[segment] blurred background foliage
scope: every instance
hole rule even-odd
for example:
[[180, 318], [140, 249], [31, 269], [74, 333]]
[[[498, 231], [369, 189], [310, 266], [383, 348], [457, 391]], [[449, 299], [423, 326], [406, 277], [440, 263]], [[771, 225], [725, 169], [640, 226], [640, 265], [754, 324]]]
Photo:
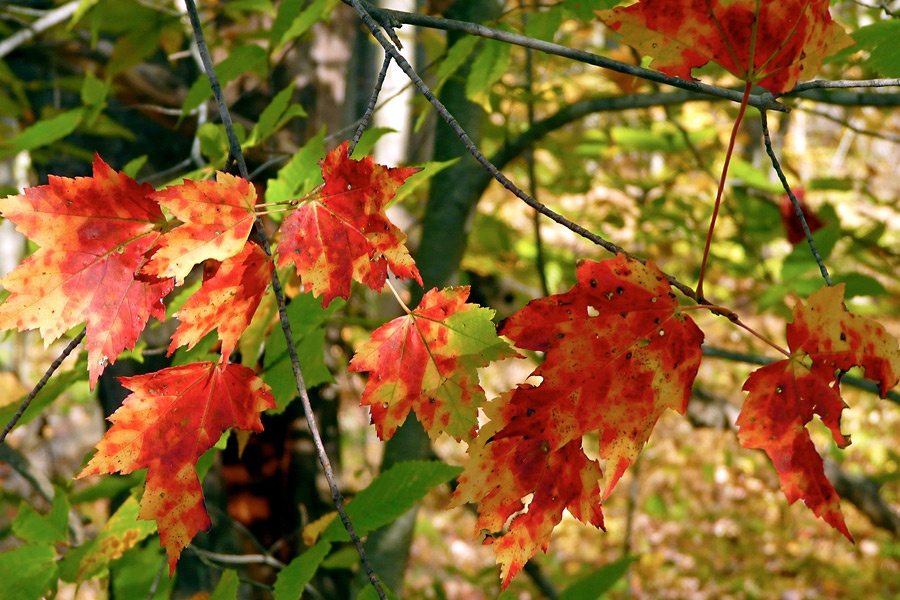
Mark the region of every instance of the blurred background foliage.
[[[514, 581], [505, 597], [536, 598], [569, 588], [560, 598], [596, 598], [608, 581], [610, 598], [884, 598], [900, 596], [900, 411], [897, 403], [845, 385], [845, 429], [854, 443], [843, 453], [818, 436], [857, 544], [849, 544], [802, 506], [787, 506], [766, 456], [739, 448], [732, 427], [743, 396], [740, 386], [768, 349], [721, 318], [698, 316], [713, 354], [702, 365], [688, 419], [669, 414], [661, 420], [640, 460], [604, 508], [608, 533], [591, 530], [565, 518], [548, 552]], [[275, 308], [269, 297], [240, 345], [242, 363], [258, 368], [276, 391], [279, 405], [239, 461], [233, 439], [208, 460], [205, 490], [215, 529], [187, 551], [174, 581], [159, 573], [162, 558], [152, 526], [89, 571], [83, 557], [115, 526], [141, 476], [71, 481], [123, 396], [115, 376], [163, 367], [171, 321], [151, 327], [136, 350], [105, 376], [98, 396], [88, 393], [83, 358], [71, 358], [0, 450], [0, 549], [1, 579], [41, 587], [49, 572], [59, 579], [59, 597], [186, 597], [212, 591], [224, 570], [238, 568], [241, 597], [268, 597], [280, 567], [308, 550], [302, 528], [332, 510], [287, 373], [284, 342], [270, 327]], [[717, 183], [737, 105], [674, 93], [661, 86], [565, 59], [471, 36], [406, 26], [399, 29], [407, 55], [484, 151], [510, 178], [552, 209], [694, 285]], [[48, 176], [86, 176], [95, 151], [114, 167], [155, 185], [208, 177], [226, 167], [227, 141], [191, 39], [183, 4], [166, 0], [11, 0], [0, 5], [0, 194], [47, 182]], [[209, 0], [200, 4], [205, 33], [256, 184], [269, 202], [301, 197], [318, 183], [318, 159], [353, 133], [374, 85], [382, 54], [352, 10], [336, 0]], [[534, 214], [481, 171], [399, 73], [387, 82], [375, 119], [357, 151], [389, 164], [404, 162], [426, 168], [402, 189], [390, 215], [407, 233], [428, 285], [470, 284], [475, 300], [507, 316], [533, 298], [570, 288], [577, 259], [609, 259], [607, 252]], [[890, 88], [866, 90], [813, 90], [783, 97], [791, 113], [769, 113], [774, 146], [791, 184], [820, 223], [815, 240], [835, 281], [847, 283], [848, 306], [900, 335], [900, 215], [897, 207], [900, 128], [900, 93]], [[750, 108], [744, 121], [712, 250], [705, 293], [778, 342], [794, 301], [824, 284], [805, 242], [793, 243], [782, 210], [784, 195], [763, 148], [757, 111]], [[360, 289], [349, 301], [323, 309], [288, 280], [303, 366], [344, 491], [352, 497], [379, 475], [383, 449], [358, 402], [365, 382], [345, 369], [355, 347], [398, 310], [394, 301]], [[500, 594], [492, 553], [472, 538], [475, 516], [466, 510], [444, 511], [450, 487], [437, 486], [408, 525], [413, 533], [405, 554], [380, 553], [401, 576], [406, 598], [493, 598]], [[614, 0], [406, 1], [400, 7], [424, 14], [472, 20], [637, 65], [643, 61], [593, 18], [593, 10], [617, 4]], [[824, 65], [822, 79], [900, 77], [897, 44], [900, 4], [837, 1], [831, 11], [858, 43]], [[0, 420], [4, 425], [65, 342], [44, 348], [34, 333], [7, 335], [0, 345]], [[354, 594], [358, 557], [339, 545], [321, 557], [308, 597], [344, 598]], [[490, 398], [520, 382], [533, 367], [533, 357], [496, 365], [482, 374]], [[5, 273], [30, 250], [5, 222], [0, 229], [0, 265]], [[443, 441], [409, 455], [463, 464], [465, 448]], [[197, 360], [214, 350], [214, 338], [170, 359], [174, 364]], [[710, 66], [701, 71], [704, 82], [737, 87], [734, 77]], [[271, 558], [246, 565], [229, 564], [221, 555], [261, 554]], [[9, 571], [11, 564], [34, 565], [33, 573]], [[282, 215], [265, 217], [273, 234]], [[171, 301], [170, 315], [188, 295]]]

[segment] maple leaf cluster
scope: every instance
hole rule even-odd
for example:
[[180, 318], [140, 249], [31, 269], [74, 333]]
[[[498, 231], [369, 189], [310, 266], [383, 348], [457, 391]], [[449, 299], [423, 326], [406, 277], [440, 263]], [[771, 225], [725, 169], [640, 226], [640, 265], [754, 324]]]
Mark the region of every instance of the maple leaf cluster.
[[[48, 184], [0, 200], [0, 212], [41, 247], [0, 282], [10, 294], [0, 309], [0, 328], [39, 329], [47, 345], [80, 323], [85, 323], [91, 387], [122, 351], [133, 349], [150, 318], [165, 319], [163, 299], [202, 263], [203, 283], [175, 315], [180, 321], [167, 352], [171, 355], [181, 345], [190, 349], [214, 330], [221, 344], [221, 360], [169, 368], [150, 375], [119, 379], [132, 392], [111, 419], [114, 423], [80, 476], [149, 469], [140, 518], [156, 520], [173, 571], [182, 549], [209, 523], [194, 465], [201, 454], [213, 446], [228, 428], [261, 431], [260, 411], [276, 407], [270, 390], [251, 369], [227, 362], [251, 322], [269, 284], [274, 261], [261, 246], [248, 240], [256, 218], [256, 188], [242, 178], [219, 172], [215, 181], [188, 181], [159, 191], [112, 169], [96, 156], [92, 176], [72, 179], [51, 176]], [[403, 243], [405, 237], [387, 218], [383, 210], [400, 185], [418, 169], [391, 169], [374, 163], [372, 159], [350, 160], [346, 142], [321, 161], [325, 182], [317, 195], [292, 212], [282, 232], [280, 264], [293, 263], [307, 288], [327, 302], [336, 297], [348, 298], [352, 279], [379, 290], [385, 284], [388, 267], [400, 276], [422, 281]], [[490, 359], [453, 359], [448, 355], [440, 374], [472, 388], [473, 369]], [[445, 311], [445, 315], [463, 308], [464, 293], [457, 291], [462, 300]], [[464, 317], [454, 325], [464, 334], [470, 326]], [[459, 429], [455, 412], [451, 429]], [[450, 372], [459, 365], [464, 374]], [[174, 218], [167, 221], [163, 208]]]
[[[10, 295], [0, 309], [0, 329], [38, 329], [47, 344], [84, 322], [91, 387], [121, 352], [133, 348], [150, 318], [165, 319], [164, 298], [202, 264], [202, 285], [175, 314], [180, 321], [167, 352], [192, 347], [215, 330], [222, 358], [119, 379], [130, 392], [81, 476], [148, 469], [139, 518], [156, 521], [172, 572], [183, 549], [210, 523], [194, 465], [231, 428], [261, 432], [261, 412], [275, 407], [271, 391], [252, 369], [228, 361], [257, 312], [275, 267], [293, 266], [306, 291], [328, 303], [350, 295], [353, 281], [381, 291], [390, 274], [424, 283], [405, 244], [406, 236], [387, 218], [385, 207], [416, 169], [378, 165], [371, 157], [352, 159], [346, 142], [320, 161], [324, 183], [296, 203], [281, 227], [275, 262], [264, 247], [248, 240], [257, 220], [256, 189], [244, 179], [219, 172], [215, 181], [188, 181], [159, 191], [117, 172], [96, 156], [91, 178], [50, 178], [49, 184], [0, 200], [0, 213], [41, 247], [0, 282]], [[380, 438], [389, 439], [412, 411], [433, 440], [444, 433], [469, 445], [469, 458], [452, 501], [478, 503], [480, 533], [496, 552], [504, 588], [535, 552], [546, 549], [564, 510], [588, 525], [604, 527], [602, 504], [643, 449], [663, 411], [685, 412], [702, 357], [703, 336], [658, 266], [621, 255], [602, 262], [584, 261], [577, 266], [577, 283], [567, 292], [534, 300], [504, 322], [498, 332], [523, 350], [544, 353], [544, 360], [531, 374], [538, 383], [523, 383], [488, 403], [477, 369], [518, 354], [495, 329], [492, 310], [468, 303], [469, 287], [427, 290], [417, 308], [377, 329], [357, 350], [348, 369], [369, 375], [362, 398]], [[900, 350], [881, 325], [846, 312], [842, 286], [835, 285], [798, 302], [787, 330], [789, 357], [753, 372], [743, 387], [748, 393], [738, 421], [740, 443], [769, 453], [789, 502], [803, 499], [813, 512], [850, 538], [837, 497], [806, 427], [817, 414], [841, 448], [851, 441], [841, 431], [840, 378], [847, 370], [859, 366], [884, 394], [900, 379]], [[781, 3], [746, 0], [647, 0], [597, 14], [667, 74], [690, 79], [692, 69], [712, 60], [748, 83], [762, 85], [777, 95], [818, 70], [823, 58], [849, 44], [849, 37], [830, 19], [827, 0]], [[479, 409], [487, 420], [479, 430]]]

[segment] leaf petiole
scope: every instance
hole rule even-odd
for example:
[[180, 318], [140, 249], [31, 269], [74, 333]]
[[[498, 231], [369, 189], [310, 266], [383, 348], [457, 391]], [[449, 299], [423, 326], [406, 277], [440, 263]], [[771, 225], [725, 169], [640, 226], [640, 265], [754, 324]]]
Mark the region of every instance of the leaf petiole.
[[408, 315], [412, 313], [412, 311], [406, 304], [402, 299], [398, 292], [392, 284], [390, 279], [386, 279], [386, 284], [400, 305], [403, 309]]

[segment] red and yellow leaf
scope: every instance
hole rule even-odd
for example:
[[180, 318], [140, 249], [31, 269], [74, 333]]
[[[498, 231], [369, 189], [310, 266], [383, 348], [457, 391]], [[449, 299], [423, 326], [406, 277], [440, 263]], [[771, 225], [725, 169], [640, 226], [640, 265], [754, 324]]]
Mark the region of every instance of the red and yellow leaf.
[[[501, 565], [501, 580], [504, 588], [528, 560], [540, 550], [547, 552], [552, 530], [560, 522], [564, 508], [582, 522], [603, 529], [602, 498], [600, 486], [602, 471], [597, 461], [589, 459], [582, 450], [581, 439], [572, 441], [551, 452], [548, 442], [537, 437], [519, 436], [486, 443], [498, 431], [518, 417], [519, 406], [509, 403], [509, 393], [485, 407], [485, 413], [491, 420], [469, 448], [469, 458], [453, 500], [454, 506], [469, 502], [479, 502], [479, 516], [476, 527], [485, 538], [485, 544], [492, 544], [497, 560]], [[527, 506], [524, 501], [529, 494], [534, 494]], [[514, 514], [514, 519], [507, 530], [506, 524]], [[519, 389], [531, 388], [527, 383]]]
[[221, 353], [224, 361], [228, 358], [249, 325], [264, 294], [271, 277], [271, 264], [269, 258], [259, 245], [247, 242], [241, 253], [215, 265], [199, 290], [193, 294], [175, 316], [181, 323], [173, 336], [168, 353], [172, 353], [180, 346], [187, 345], [189, 350], [206, 335], [215, 329], [222, 344]]
[[234, 428], [250, 431], [262, 431], [259, 412], [276, 406], [267, 386], [248, 368], [238, 365], [206, 362], [169, 368], [147, 375], [119, 379], [132, 393], [109, 419], [114, 423], [97, 446], [97, 453], [77, 477], [118, 472], [124, 474], [144, 468], [148, 469], [145, 491], [141, 502], [140, 519], [157, 521], [162, 546], [166, 547], [171, 573], [182, 551], [199, 531], [207, 529], [210, 524], [195, 466], [199, 457], [213, 446], [227, 429]]
[[162, 236], [159, 242], [159, 248], [145, 267], [146, 272], [163, 277], [174, 277], [180, 283], [194, 266], [208, 259], [223, 261], [242, 252], [255, 220], [256, 191], [254, 186], [242, 178], [219, 172], [216, 181], [195, 181], [187, 180], [181, 185], [171, 186], [154, 194], [155, 199], [183, 223]]
[[50, 176], [48, 185], [26, 189], [23, 194], [0, 199], [0, 213], [17, 225], [17, 229], [42, 247], [0, 281], [11, 294], [0, 308], [0, 328], [38, 329], [47, 345], [79, 322], [86, 322], [86, 347], [88, 352], [90, 380], [92, 387], [107, 364], [112, 363], [123, 350], [133, 348], [149, 317], [165, 318], [165, 311], [161, 299], [174, 288], [171, 280], [141, 275], [140, 270], [165, 225], [165, 218], [152, 196], [154, 189], [112, 169], [96, 156], [92, 176], [72, 179]]
[[[514, 340], [518, 347], [547, 353], [544, 362], [531, 374], [543, 378], [540, 386], [520, 385], [504, 398], [504, 403], [493, 411], [500, 424], [489, 424], [479, 435], [476, 447], [461, 479], [457, 494], [459, 501], [479, 502], [480, 528], [497, 533], [511, 515], [523, 509], [522, 498], [529, 493], [537, 494], [525, 513], [514, 517], [507, 532], [495, 541], [506, 582], [536, 548], [545, 548], [563, 505], [583, 520], [599, 526], [602, 522], [598, 501], [607, 497], [628, 466], [633, 463], [663, 411], [668, 408], [684, 413], [701, 359], [702, 331], [681, 311], [666, 279], [653, 263], [642, 264], [622, 255], [600, 263], [585, 261], [577, 267], [577, 284], [569, 292], [533, 301], [504, 322], [500, 333]], [[604, 478], [598, 466], [582, 454], [582, 435], [598, 432], [600, 454], [610, 467]], [[535, 503], [540, 485], [566, 488], [547, 492], [549, 499]], [[559, 482], [543, 481], [541, 473], [551, 473]]]
[[795, 307], [793, 322], [786, 327], [791, 357], [764, 367], [751, 374], [743, 389], [749, 393], [737, 422], [739, 429], [738, 437], [743, 447], [765, 449], [780, 477], [782, 489], [790, 503], [801, 498], [812, 511], [852, 540], [841, 513], [839, 498], [825, 475], [823, 464], [806, 427], [816, 414], [829, 429], [837, 445], [843, 448], [851, 442], [841, 431], [840, 422], [845, 405], [839, 391], [839, 375], [854, 366], [864, 367], [866, 378], [879, 382], [882, 395], [898, 383], [900, 372], [900, 351], [896, 340], [887, 334], [882, 326], [868, 319], [850, 314], [843, 303], [844, 284], [824, 288], [811, 295], [806, 303], [799, 301]]
[[350, 364], [350, 371], [369, 372], [369, 379], [360, 403], [370, 407], [371, 418], [381, 439], [389, 439], [406, 418], [411, 408], [432, 439], [444, 431], [458, 440], [471, 440], [477, 428], [477, 408], [485, 403], [484, 391], [478, 383], [477, 368], [486, 366], [493, 361], [516, 356], [515, 352], [498, 337], [492, 321], [493, 311], [466, 302], [469, 292], [469, 287], [434, 289], [425, 294], [417, 309], [380, 327], [356, 353]]
[[322, 295], [324, 307], [335, 297], [349, 298], [352, 279], [380, 291], [386, 281], [388, 268], [400, 278], [410, 278], [422, 284], [421, 277], [405, 245], [406, 236], [386, 216], [385, 207], [405, 180], [419, 170], [415, 168], [389, 168], [375, 163], [371, 157], [357, 160], [349, 158], [347, 142], [330, 152], [321, 163], [324, 185], [316, 197], [300, 205], [285, 221], [282, 227], [282, 239], [278, 247], [280, 268], [293, 262], [305, 287], [316, 296]]
[[622, 36], [625, 42], [654, 59], [650, 66], [670, 76], [692, 79], [691, 70], [713, 61], [744, 81], [759, 85], [776, 94], [789, 90], [802, 78], [809, 79], [816, 75], [824, 58], [852, 44], [852, 40], [830, 16], [828, 0], [786, 0], [782, 1], [738, 0], [642, 0], [636, 4], [597, 12], [598, 17]]
[[843, 300], [845, 285], [839, 284], [831, 287], [824, 287], [810, 296], [806, 303], [800, 302], [795, 306], [793, 322], [787, 326], [787, 340], [792, 352], [808, 355], [812, 360], [813, 373], [829, 382], [834, 381], [836, 372], [849, 370], [853, 365], [865, 369], [865, 378], [878, 383], [882, 397], [900, 381], [900, 353], [897, 341], [877, 322], [848, 312]]
[[[585, 260], [577, 269], [578, 284], [567, 293], [535, 300], [505, 321], [500, 333], [514, 340], [517, 347], [546, 352], [545, 361], [531, 374], [544, 378], [539, 387], [521, 387], [512, 394], [511, 402], [526, 408], [521, 417], [494, 436], [498, 438], [519, 435], [539, 436], [554, 450], [590, 431], [599, 431], [601, 456], [613, 467], [606, 475], [605, 498], [639, 453], [661, 413], [668, 408], [684, 414], [700, 361], [703, 334], [690, 318], [680, 311], [674, 294], [659, 269], [649, 261], [646, 266], [622, 255], [600, 263]], [[584, 357], [591, 357], [591, 368], [585, 368]]]

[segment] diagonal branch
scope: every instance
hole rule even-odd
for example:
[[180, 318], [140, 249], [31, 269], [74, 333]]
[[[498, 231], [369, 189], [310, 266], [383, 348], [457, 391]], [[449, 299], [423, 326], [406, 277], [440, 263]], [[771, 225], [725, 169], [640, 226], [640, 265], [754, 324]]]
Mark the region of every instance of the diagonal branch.
[[[466, 148], [490, 175], [509, 191], [539, 213], [614, 254], [623, 254], [644, 264], [645, 260], [628, 252], [622, 248], [561, 215], [536, 200], [517, 186], [502, 173], [497, 168], [477, 147], [468, 135], [398, 50], [383, 34], [375, 21], [358, 0], [347, 0], [357, 11], [361, 19], [378, 42], [410, 79], [462, 142]], [[664, 273], [668, 282], [689, 298], [700, 301], [693, 289], [671, 275]]]
[[[299, 360], [286, 308], [284, 293], [276, 268], [271, 268], [271, 279], [283, 332], [285, 336], [292, 367], [305, 416], [332, 496], [332, 500], [344, 526], [354, 544], [371, 583], [381, 599], [385, 600], [386, 596], [366, 556], [365, 549], [344, 508], [344, 499], [337, 485], [332, 466], [326, 451], [300, 367]], [[237, 162], [241, 176], [247, 179], [248, 175], [246, 164], [233, 125], [229, 110], [222, 93], [205, 39], [194, 0], [185, 0], [198, 48], [227, 133], [229, 144], [229, 157]], [[264, 227], [258, 215], [255, 221], [255, 231], [261, 246], [270, 258], [272, 253]]]
[[76, 337], [72, 339], [50, 366], [41, 379], [34, 387], [23, 402], [13, 417], [0, 434], [0, 443], [3, 443], [9, 433], [24, 414], [28, 407], [40, 391], [49, 381], [52, 376], [62, 363], [83, 340], [85, 336], [85, 330], [82, 330]]
[[[643, 79], [709, 96], [740, 102], [743, 96], [742, 91], [723, 88], [681, 78], [667, 76], [659, 72], [619, 62], [596, 54], [525, 36], [468, 22], [379, 8], [364, 0], [341, 0], [359, 10], [365, 10], [377, 23], [389, 23], [393, 28], [405, 24], [449, 31], [457, 31], [520, 46], [618, 72], [638, 77]], [[770, 92], [750, 95], [748, 104], [762, 110], [774, 110], [782, 112], [789, 112], [789, 108], [778, 102]]]

